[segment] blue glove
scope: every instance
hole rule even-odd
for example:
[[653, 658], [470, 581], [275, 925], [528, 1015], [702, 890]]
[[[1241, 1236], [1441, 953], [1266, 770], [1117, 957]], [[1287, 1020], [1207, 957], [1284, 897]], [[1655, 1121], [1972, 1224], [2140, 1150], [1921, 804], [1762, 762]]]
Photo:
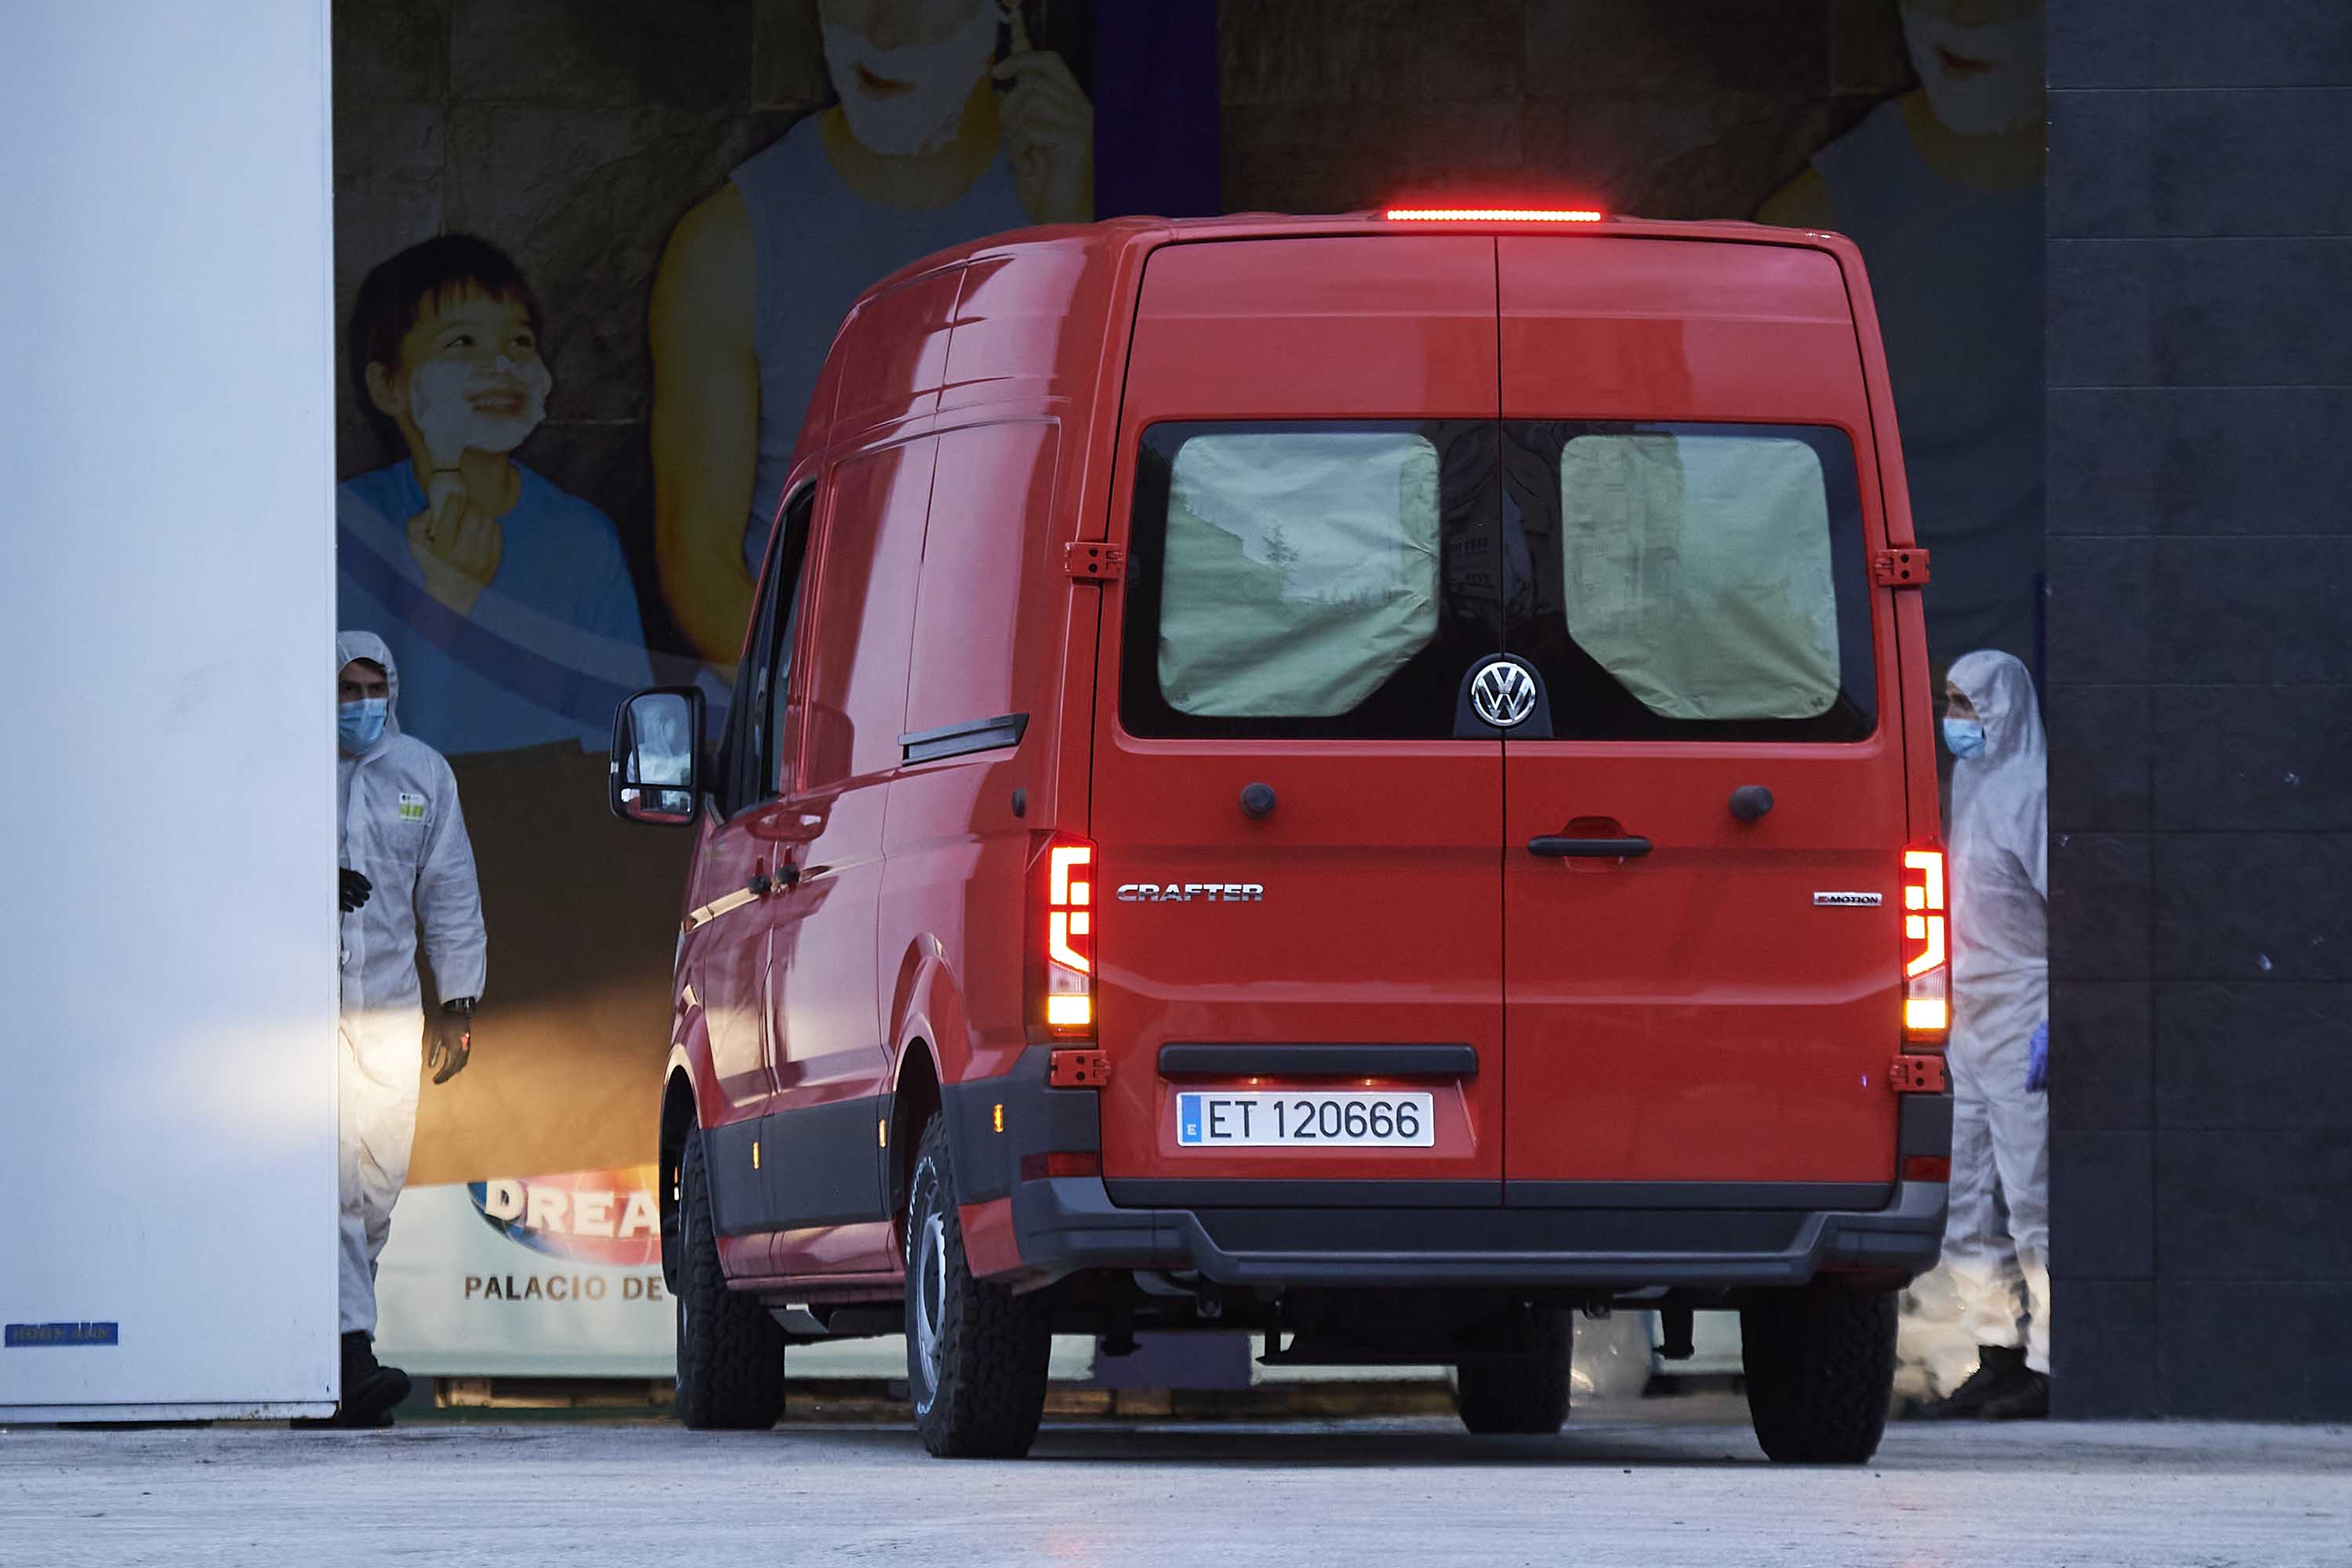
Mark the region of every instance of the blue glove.
[[2035, 1028], [2029, 1044], [2029, 1058], [2025, 1087], [2028, 1092], [2047, 1092], [2049, 1026], [2046, 1019]]

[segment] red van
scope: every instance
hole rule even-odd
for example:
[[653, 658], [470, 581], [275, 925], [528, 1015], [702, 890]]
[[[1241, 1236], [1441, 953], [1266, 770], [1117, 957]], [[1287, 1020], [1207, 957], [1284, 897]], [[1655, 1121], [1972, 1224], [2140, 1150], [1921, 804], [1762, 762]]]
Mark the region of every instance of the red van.
[[1861, 1462], [1882, 1435], [1900, 1288], [1937, 1257], [1948, 1167], [1943, 886], [1920, 585], [1886, 371], [1857, 251], [1832, 234], [1549, 213], [1390, 213], [1342, 217], [1127, 220], [991, 239], [915, 265], [865, 294], [839, 332], [805, 421], [723, 727], [708, 740], [693, 689], [641, 693], [616, 721], [613, 808], [696, 832], [660, 1118], [665, 1268], [678, 1301], [678, 1414], [689, 1426], [767, 1426], [780, 1415], [788, 1343], [904, 1330], [919, 1428], [934, 1454], [1020, 1455], [1038, 1426], [1051, 1332], [1095, 1333], [1115, 1356], [1142, 1330], [1251, 1331], [1271, 1363], [1450, 1363], [1472, 1431], [1553, 1432], [1565, 1415], [1572, 1316], [1656, 1310], [1669, 1357], [1686, 1352], [1693, 1310], [1738, 1310], [1756, 1432], [1773, 1458]]

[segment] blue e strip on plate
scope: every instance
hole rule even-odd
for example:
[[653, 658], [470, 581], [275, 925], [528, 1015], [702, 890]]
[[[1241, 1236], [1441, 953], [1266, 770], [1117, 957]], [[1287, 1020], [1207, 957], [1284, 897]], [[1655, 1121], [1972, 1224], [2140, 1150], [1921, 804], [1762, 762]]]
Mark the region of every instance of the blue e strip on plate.
[[119, 1323], [112, 1321], [86, 1321], [82, 1322], [9, 1323], [5, 1326], [5, 1348], [77, 1347], [120, 1346]]

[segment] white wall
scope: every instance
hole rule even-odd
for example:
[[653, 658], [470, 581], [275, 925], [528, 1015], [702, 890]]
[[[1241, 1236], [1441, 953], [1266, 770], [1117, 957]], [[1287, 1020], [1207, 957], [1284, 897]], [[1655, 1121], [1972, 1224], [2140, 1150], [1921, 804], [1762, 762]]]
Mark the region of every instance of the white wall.
[[328, 0], [31, 0], [9, 6], [0, 69], [0, 710], [7, 776], [0, 826], [0, 1323], [114, 1321], [119, 1348], [0, 1348], [0, 1418], [264, 1412], [332, 1399], [336, 1348], [331, 271]]

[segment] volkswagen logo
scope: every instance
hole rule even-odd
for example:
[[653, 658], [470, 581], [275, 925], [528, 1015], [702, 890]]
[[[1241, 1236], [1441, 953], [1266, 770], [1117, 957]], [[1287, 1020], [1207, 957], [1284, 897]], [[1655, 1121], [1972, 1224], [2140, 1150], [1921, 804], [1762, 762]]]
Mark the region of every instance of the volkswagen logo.
[[1524, 721], [1534, 710], [1537, 692], [1534, 679], [1525, 668], [1506, 658], [1494, 658], [1478, 669], [1471, 681], [1470, 695], [1473, 707], [1482, 721], [1499, 729], [1509, 729]]

